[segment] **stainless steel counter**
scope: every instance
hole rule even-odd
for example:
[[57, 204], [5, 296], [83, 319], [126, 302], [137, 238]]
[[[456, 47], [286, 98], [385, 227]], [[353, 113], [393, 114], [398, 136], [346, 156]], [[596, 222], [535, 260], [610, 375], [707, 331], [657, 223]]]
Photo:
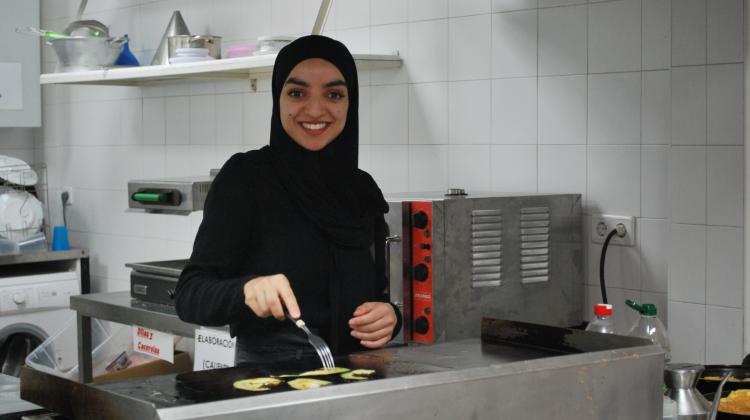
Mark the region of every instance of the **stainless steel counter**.
[[85, 249], [71, 249], [64, 251], [52, 251], [14, 254], [10, 255], [0, 255], [0, 266], [7, 265], [31, 263], [68, 260], [84, 258], [88, 258], [88, 251]]
[[174, 307], [164, 305], [141, 303], [132, 299], [128, 290], [119, 292], [99, 293], [71, 297], [70, 307], [77, 312], [79, 316], [83, 316], [116, 322], [128, 325], [137, 325], [157, 329], [161, 331], [192, 338], [195, 330], [199, 326], [181, 321], [174, 311]]
[[318, 418], [331, 419], [407, 418], [412, 419], [656, 419], [661, 417], [663, 357], [661, 348], [639, 339], [507, 321], [495, 321], [492, 333], [480, 339], [470, 339], [425, 346], [406, 346], [352, 354], [337, 361], [337, 365], [377, 370], [376, 379], [355, 383], [346, 383], [305, 391], [286, 389], [264, 394], [253, 394], [233, 389], [232, 384], [235, 379], [288, 372], [289, 366], [247, 366], [177, 375], [173, 374], [99, 384], [82, 384], [25, 368], [21, 375], [22, 398], [66, 415], [82, 419], [302, 419]]
[[[129, 291], [91, 294], [71, 297], [70, 307], [77, 312], [78, 322], [79, 359], [81, 382], [91, 382], [92, 378], [91, 351], [92, 347], [91, 338], [91, 317], [120, 323], [128, 325], [136, 325], [151, 328], [181, 336], [193, 338], [195, 330], [200, 326], [181, 321], [175, 313], [173, 307], [159, 304], [142, 303], [132, 299]], [[211, 327], [215, 329], [229, 329], [226, 327]]]

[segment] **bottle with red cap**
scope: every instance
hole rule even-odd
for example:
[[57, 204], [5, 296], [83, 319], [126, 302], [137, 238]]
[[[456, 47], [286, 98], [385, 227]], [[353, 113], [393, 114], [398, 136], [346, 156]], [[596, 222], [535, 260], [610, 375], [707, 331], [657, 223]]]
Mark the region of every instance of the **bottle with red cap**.
[[612, 312], [612, 304], [607, 304], [599, 303], [594, 306], [594, 313], [597, 318], [588, 324], [585, 331], [590, 331], [610, 334], [614, 334], [614, 326], [611, 318]]

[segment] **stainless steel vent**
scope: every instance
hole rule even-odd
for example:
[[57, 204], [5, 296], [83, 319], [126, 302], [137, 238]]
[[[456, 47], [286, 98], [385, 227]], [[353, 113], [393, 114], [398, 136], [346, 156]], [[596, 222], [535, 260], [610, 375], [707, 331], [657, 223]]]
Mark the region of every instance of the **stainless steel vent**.
[[549, 270], [550, 252], [549, 248], [550, 240], [550, 212], [548, 207], [531, 207], [521, 209], [520, 243], [521, 261], [520, 271], [521, 275], [521, 282], [524, 284], [536, 283], [549, 281]]
[[472, 244], [472, 288], [502, 286], [502, 214], [500, 210], [472, 210], [471, 214]]
[[202, 194], [208, 195], [207, 194], [211, 186], [211, 184], [209, 183], [205, 183], [197, 185], [198, 191]]

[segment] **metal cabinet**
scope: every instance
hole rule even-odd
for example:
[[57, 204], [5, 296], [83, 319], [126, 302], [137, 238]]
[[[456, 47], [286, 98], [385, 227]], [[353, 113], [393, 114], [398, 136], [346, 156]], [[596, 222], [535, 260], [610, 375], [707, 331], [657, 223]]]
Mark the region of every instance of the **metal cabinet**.
[[39, 0], [0, 0], [0, 74], [0, 127], [41, 127], [41, 97], [39, 81], [40, 71], [40, 46], [41, 42], [39, 38], [15, 32], [15, 27], [39, 27], [40, 15]]

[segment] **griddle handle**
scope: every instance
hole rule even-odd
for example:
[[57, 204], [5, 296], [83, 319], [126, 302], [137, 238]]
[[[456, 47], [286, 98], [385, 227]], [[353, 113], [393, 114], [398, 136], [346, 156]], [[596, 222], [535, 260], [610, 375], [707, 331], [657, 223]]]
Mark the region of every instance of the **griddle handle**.
[[[385, 265], [386, 287], [386, 293], [390, 299], [390, 259], [390, 246], [392, 242], [401, 242], [401, 237], [398, 235], [393, 235], [385, 237]], [[400, 302], [393, 302], [397, 304], [403, 304]]]
[[179, 191], [174, 189], [145, 189], [133, 193], [131, 197], [134, 201], [144, 204], [151, 204], [166, 205], [179, 206], [181, 203], [181, 195]]

